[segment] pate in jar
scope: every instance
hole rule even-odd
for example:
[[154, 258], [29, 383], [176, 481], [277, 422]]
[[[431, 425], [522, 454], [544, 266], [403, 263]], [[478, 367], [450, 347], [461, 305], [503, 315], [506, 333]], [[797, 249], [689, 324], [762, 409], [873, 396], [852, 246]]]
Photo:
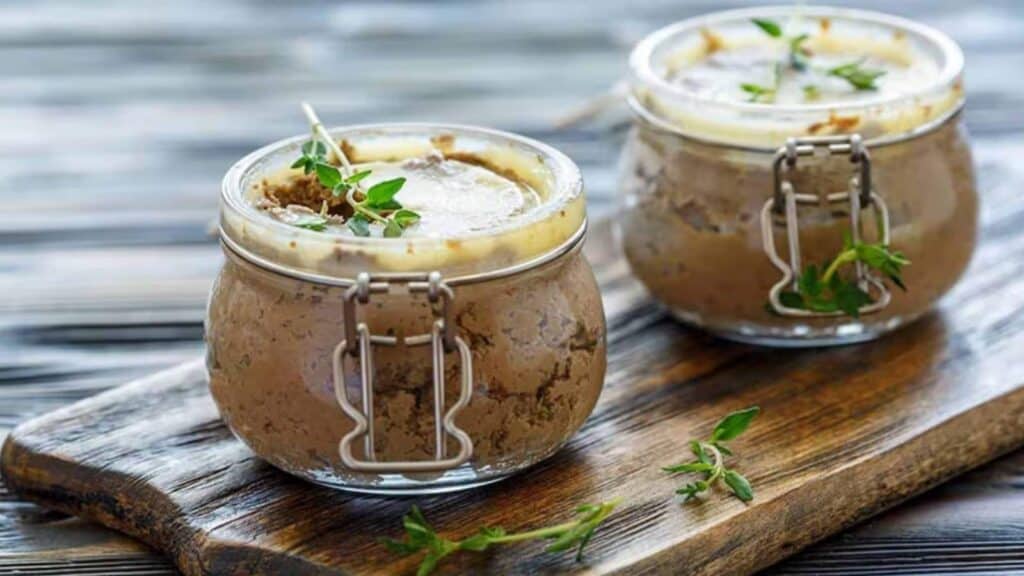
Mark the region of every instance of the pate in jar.
[[636, 120], [620, 161], [624, 212], [619, 231], [623, 250], [636, 276], [678, 319], [728, 338], [767, 345], [802, 346], [866, 341], [922, 316], [952, 287], [967, 265], [975, 246], [978, 205], [970, 149], [961, 116], [963, 56], [956, 44], [942, 33], [910, 21], [877, 13], [822, 7], [779, 7], [721, 12], [671, 25], [646, 37], [632, 53], [630, 103]]
[[280, 469], [321, 484], [354, 491], [402, 494], [454, 490], [496, 481], [552, 455], [579, 429], [597, 402], [605, 371], [605, 322], [596, 280], [580, 249], [586, 227], [582, 180], [577, 167], [563, 154], [543, 144], [511, 134], [470, 127], [431, 125], [376, 125], [324, 130], [320, 139], [293, 138], [267, 146], [237, 163], [224, 178], [220, 222], [226, 262], [212, 292], [207, 319], [208, 367], [212, 394], [227, 425], [257, 454]]

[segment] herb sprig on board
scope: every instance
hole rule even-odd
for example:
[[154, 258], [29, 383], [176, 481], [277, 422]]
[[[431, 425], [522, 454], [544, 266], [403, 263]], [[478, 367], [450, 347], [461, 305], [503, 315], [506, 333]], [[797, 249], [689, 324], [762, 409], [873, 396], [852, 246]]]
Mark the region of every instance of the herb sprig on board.
[[842, 267], [859, 262], [883, 275], [902, 290], [907, 291], [902, 278], [902, 268], [911, 263], [904, 255], [880, 243], [854, 243], [847, 237], [842, 251], [827, 266], [807, 265], [797, 280], [797, 290], [782, 291], [779, 296], [780, 303], [788, 307], [824, 313], [842, 312], [855, 318], [859, 317], [861, 307], [873, 303], [871, 296], [859, 286], [856, 280], [845, 280], [838, 274]]
[[404, 555], [426, 552], [417, 571], [417, 576], [425, 576], [433, 571], [441, 560], [454, 552], [463, 551], [482, 552], [495, 545], [510, 544], [523, 541], [542, 539], [552, 540], [546, 550], [550, 552], [559, 552], [576, 548], [576, 561], [581, 561], [584, 548], [598, 527], [612, 512], [620, 501], [614, 500], [597, 504], [587, 504], [576, 508], [576, 518], [569, 522], [525, 532], [509, 534], [501, 527], [482, 527], [476, 534], [461, 540], [450, 540], [439, 535], [427, 522], [419, 508], [414, 505], [408, 514], [403, 517], [403, 524], [406, 534], [403, 540], [385, 538], [381, 541], [393, 552]]
[[719, 422], [714, 429], [710, 438], [702, 441], [692, 440], [689, 445], [695, 459], [691, 461], [662, 468], [666, 472], [671, 474], [688, 473], [702, 474], [701, 479], [688, 483], [677, 489], [676, 493], [684, 496], [684, 502], [697, 497], [697, 495], [708, 490], [720, 480], [724, 482], [737, 498], [744, 502], [750, 502], [754, 496], [753, 490], [748, 480], [737, 471], [725, 466], [725, 457], [734, 455], [725, 443], [739, 437], [747, 428], [760, 411], [759, 407], [754, 406], [746, 409], [730, 413]]
[[[305, 174], [315, 173], [318, 181], [336, 197], [344, 197], [353, 210], [353, 214], [345, 223], [354, 235], [364, 237], [371, 236], [370, 223], [378, 223], [383, 227], [382, 232], [383, 237], [400, 237], [403, 231], [420, 219], [419, 214], [402, 206], [395, 197], [405, 184], [405, 178], [400, 177], [376, 183], [367, 190], [363, 190], [361, 182], [373, 173], [369, 170], [354, 170], [344, 152], [326, 130], [309, 104], [303, 102], [302, 107], [311, 125], [312, 133], [311, 140], [302, 145], [300, 157], [290, 166], [294, 169], [302, 168]], [[326, 230], [326, 218], [322, 224], [299, 225], [304, 228], [320, 231]], [[336, 167], [327, 158], [328, 146], [340, 164]]]
[[[809, 38], [808, 33], [788, 37], [780, 24], [772, 20], [755, 18], [751, 22], [770, 37], [786, 42], [788, 49], [785, 65], [790, 69], [801, 72], [811, 69], [813, 53], [804, 45]], [[886, 71], [864, 67], [865, 59], [821, 70], [825, 75], [842, 79], [849, 83], [856, 91], [877, 90], [877, 80], [887, 73]], [[781, 77], [779, 66], [776, 65], [774, 86], [768, 87], [750, 83], [741, 83], [741, 89], [750, 95], [750, 101], [772, 101], [779, 88]], [[813, 100], [820, 97], [820, 89], [813, 85], [805, 85], [803, 89], [806, 100]]]

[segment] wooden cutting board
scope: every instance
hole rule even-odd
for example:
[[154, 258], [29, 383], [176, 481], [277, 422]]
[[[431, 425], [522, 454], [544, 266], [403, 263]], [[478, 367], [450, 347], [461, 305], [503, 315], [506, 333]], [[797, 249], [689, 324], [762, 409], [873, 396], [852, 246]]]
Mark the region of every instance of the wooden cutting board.
[[[376, 541], [379, 536], [401, 536], [401, 515], [415, 502], [443, 535], [463, 538], [486, 524], [517, 531], [568, 519], [576, 505], [619, 497], [624, 503], [593, 538], [583, 564], [574, 563], [571, 554], [547, 554], [538, 542], [452, 556], [441, 573], [533, 574], [572, 571], [592, 573], [741, 574], [761, 569], [814, 542], [1024, 443], [1024, 278], [1013, 255], [1024, 253], [1024, 226], [990, 228], [968, 275], [936, 314], [875, 343], [822, 350], [769, 350], [721, 342], [672, 322], [646, 297], [612, 249], [608, 227], [597, 226], [586, 247], [604, 290], [609, 324], [609, 374], [601, 402], [583, 430], [555, 457], [500, 484], [459, 494], [411, 499], [357, 497], [306, 484], [261, 463], [224, 428], [208, 393], [200, 360], [116, 389], [21, 425], [3, 447], [3, 474], [8, 485], [28, 499], [111, 526], [166, 552], [185, 574], [389, 574], [414, 572], [418, 557], [396, 558]], [[738, 456], [731, 462], [752, 481], [757, 497], [747, 506], [720, 490], [701, 503], [680, 504], [672, 492], [683, 480], [666, 476], [659, 467], [687, 458], [686, 441], [705, 436], [724, 413], [757, 403], [764, 412], [733, 446]]]

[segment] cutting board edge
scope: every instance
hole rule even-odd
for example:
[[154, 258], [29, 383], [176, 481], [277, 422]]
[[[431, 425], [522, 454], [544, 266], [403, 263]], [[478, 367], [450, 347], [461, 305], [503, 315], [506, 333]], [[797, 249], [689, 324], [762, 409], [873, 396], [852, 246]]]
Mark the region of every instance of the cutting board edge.
[[[342, 574], [338, 571], [299, 558], [266, 554], [260, 549], [217, 537], [216, 530], [207, 533], [192, 525], [164, 493], [143, 484], [146, 495], [134, 495], [159, 504], [167, 521], [160, 527], [137, 526], [118, 517], [111, 507], [123, 505], [117, 502], [96, 502], [90, 506], [87, 485], [100, 473], [106, 483], [114, 482], [138, 492], [141, 484], [122, 472], [89, 468], [90, 475], [82, 475], [81, 467], [57, 456], [38, 452], [38, 445], [54, 419], [68, 417], [104, 403], [107, 394], [148, 385], [178, 373], [186, 374], [199, 368], [200, 360], [193, 360], [22, 423], [12, 431], [3, 444], [0, 468], [10, 489], [26, 499], [66, 513], [84, 517], [130, 535], [168, 554], [181, 571], [190, 576], [217, 573], [214, 567], [239, 556], [237, 551], [257, 552], [257, 563], [287, 562], [295, 574]], [[957, 464], [951, 457], [913, 484], [899, 483], [897, 491], [883, 486], [861, 493], [861, 505], [835, 507], [854, 511], [829, 527], [821, 526], [812, 531], [791, 531], [801, 538], [767, 548], [777, 551], [767, 556], [759, 545], [757, 554], [737, 557], [731, 545], [720, 557], [713, 553], [699, 569], [699, 573], [750, 573], [773, 564], [818, 541], [874, 515], [1024, 444], [1024, 383], [983, 401], [894, 446], [881, 455], [874, 454], [834, 469], [797, 489], [788, 490], [759, 505], [771, 507], [765, 517], [784, 517], [789, 507], [799, 504], [799, 496], [809, 491], [838, 491], [852, 468], [870, 482], [869, 470], [887, 459], [914, 463], [907, 468], [917, 470], [933, 447], [938, 434], [942, 443], [962, 429], [978, 431], [975, 436], [983, 436], [981, 422], [1010, 433], [997, 435], [1002, 440], [970, 451], [970, 462]], [[724, 534], [736, 522], [723, 522], [687, 540], [668, 545], [652, 555], [622, 561], [610, 558], [609, 574], [657, 573], [677, 567], [681, 561], [708, 550], [719, 551], [725, 542], [736, 541], [736, 534]], [[64, 488], [31, 471], [46, 470], [57, 471], [74, 467], [80, 479], [77, 488]], [[744, 539], [753, 542], [770, 528], [757, 522], [746, 523]], [[591, 567], [602, 574], [601, 561]], [[785, 532], [776, 526], [775, 534]]]

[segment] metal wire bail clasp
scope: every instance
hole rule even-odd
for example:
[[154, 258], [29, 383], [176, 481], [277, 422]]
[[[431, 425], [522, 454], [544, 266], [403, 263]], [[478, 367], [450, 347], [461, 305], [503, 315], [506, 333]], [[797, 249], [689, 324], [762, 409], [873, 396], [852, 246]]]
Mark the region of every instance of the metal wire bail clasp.
[[[883, 198], [873, 190], [870, 155], [859, 134], [816, 137], [791, 138], [776, 152], [773, 163], [774, 193], [761, 210], [761, 222], [763, 249], [773, 263], [783, 274], [783, 278], [770, 289], [769, 302], [773, 310], [780, 315], [795, 317], [819, 317], [840, 315], [844, 312], [819, 312], [785, 306], [780, 299], [780, 293], [787, 288], [799, 291], [798, 276], [802, 271], [797, 207], [802, 204], [819, 205], [823, 199], [817, 194], [796, 193], [788, 174], [797, 164], [799, 158], [812, 156], [821, 149], [829, 156], [841, 154], [847, 155], [854, 168], [848, 191], [827, 194], [824, 199], [827, 204], [849, 203], [850, 237], [855, 244], [861, 241], [861, 210], [873, 206], [881, 243], [889, 245], [889, 213]], [[868, 314], [882, 309], [890, 303], [891, 295], [884, 283], [860, 262], [855, 262], [855, 273], [858, 286], [873, 295], [873, 300], [859, 309], [859, 314]], [[781, 214], [785, 224], [789, 255], [788, 263], [778, 255], [774, 241], [773, 214]]]
[[[470, 437], [454, 423], [455, 416], [469, 403], [473, 390], [472, 360], [468, 345], [456, 333], [452, 318], [454, 293], [443, 281], [440, 272], [425, 274], [401, 274], [381, 275], [376, 280], [366, 273], [359, 274], [354, 284], [344, 294], [343, 324], [344, 338], [336, 347], [333, 354], [334, 393], [340, 406], [356, 425], [339, 443], [339, 452], [344, 465], [352, 470], [379, 473], [407, 473], [444, 471], [460, 466], [472, 457], [473, 447]], [[400, 343], [410, 346], [431, 345], [434, 401], [435, 454], [433, 460], [378, 462], [375, 455], [374, 430], [374, 374], [372, 345], [395, 346]], [[372, 294], [386, 294], [397, 284], [404, 285], [410, 294], [424, 293], [434, 306], [434, 318], [430, 333], [404, 337], [372, 335], [366, 323], [357, 321], [357, 305], [367, 305]], [[460, 394], [453, 406], [445, 413], [445, 351], [457, 351], [460, 359]], [[357, 409], [348, 399], [345, 382], [347, 360], [358, 358], [362, 410]], [[362, 436], [366, 461], [352, 455], [352, 444]], [[453, 457], [447, 457], [446, 444], [449, 435], [459, 443], [459, 452]]]

